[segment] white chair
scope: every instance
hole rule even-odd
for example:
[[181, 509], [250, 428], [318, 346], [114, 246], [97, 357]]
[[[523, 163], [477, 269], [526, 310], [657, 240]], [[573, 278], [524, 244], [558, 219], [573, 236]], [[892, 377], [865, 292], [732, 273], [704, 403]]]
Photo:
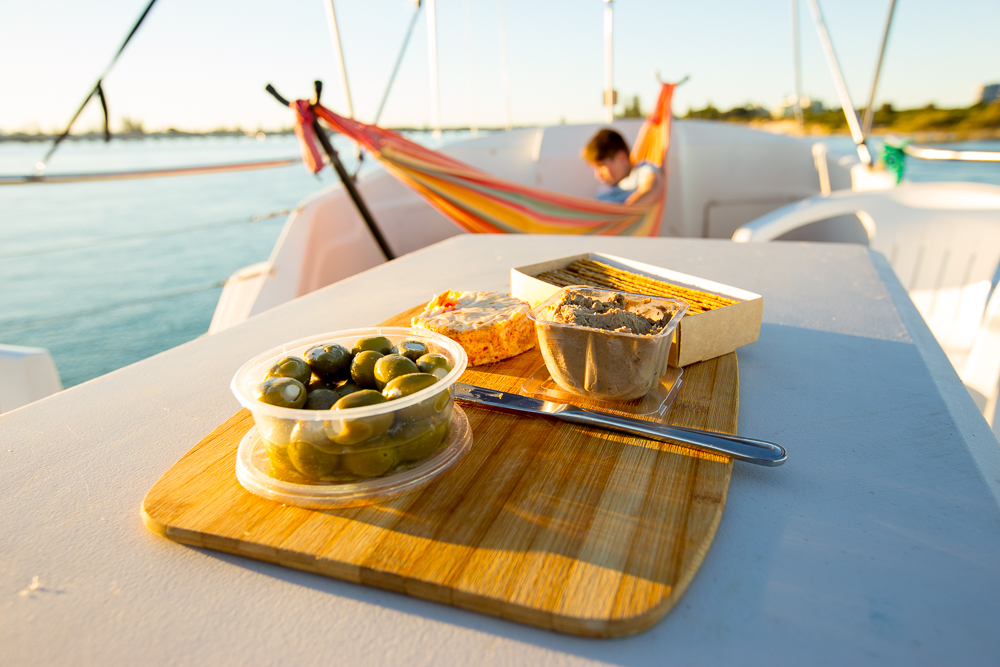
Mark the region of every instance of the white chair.
[[6, 345], [0, 345], [0, 413], [9, 411], [45, 397], [62, 389], [62, 385], [55, 364], [48, 350], [40, 348]]
[[986, 305], [995, 285], [1000, 264], [1000, 186], [971, 183], [905, 183], [893, 189], [867, 192], [843, 191], [807, 199], [772, 212], [739, 228], [732, 237], [737, 242], [788, 240], [864, 243], [884, 255], [975, 399], [992, 425], [1000, 371], [1000, 333], [991, 334], [991, 326], [1000, 329], [1000, 304], [991, 303], [993, 321]]
[[1000, 423], [997, 419], [998, 395], [1000, 395], [1000, 290], [995, 290], [990, 298], [981, 324], [978, 330], [966, 363], [960, 375], [964, 383], [986, 419], [993, 427], [994, 432], [1000, 437]]

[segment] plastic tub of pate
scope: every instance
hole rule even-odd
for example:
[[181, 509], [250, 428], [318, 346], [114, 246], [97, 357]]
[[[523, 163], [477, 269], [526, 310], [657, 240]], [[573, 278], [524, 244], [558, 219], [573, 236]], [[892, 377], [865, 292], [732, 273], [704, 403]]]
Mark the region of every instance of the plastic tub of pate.
[[[236, 467], [237, 479], [248, 491], [286, 504], [317, 508], [344, 507], [380, 502], [423, 486], [456, 462], [471, 448], [471, 431], [460, 409], [454, 405], [451, 388], [467, 367], [467, 355], [460, 345], [443, 336], [426, 330], [401, 327], [378, 327], [340, 331], [304, 338], [267, 350], [247, 362], [235, 375], [230, 385], [238, 401], [252, 412], [254, 426], [239, 445]], [[425, 346], [428, 352], [443, 356], [451, 368], [438, 368], [433, 374], [438, 379], [425, 387], [378, 403], [338, 409], [310, 409], [276, 406], [257, 399], [256, 392], [267, 374], [279, 361], [293, 356], [304, 360], [307, 351], [318, 346], [340, 346], [350, 352], [358, 340], [381, 336], [394, 346], [407, 341]], [[329, 385], [336, 393], [338, 383], [331, 380]], [[311, 375], [314, 386], [322, 378]]]
[[549, 373], [557, 385], [566, 391], [593, 399], [627, 401], [644, 396], [654, 388], [667, 370], [669, 355], [674, 333], [689, 305], [676, 300], [597, 288], [573, 286], [565, 287], [530, 311], [527, 316], [534, 321], [540, 350]]

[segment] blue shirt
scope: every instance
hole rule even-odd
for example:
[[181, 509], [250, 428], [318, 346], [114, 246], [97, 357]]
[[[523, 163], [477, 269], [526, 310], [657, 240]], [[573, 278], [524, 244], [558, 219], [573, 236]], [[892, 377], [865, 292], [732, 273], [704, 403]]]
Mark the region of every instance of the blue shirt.
[[637, 190], [639, 183], [639, 177], [645, 173], [651, 170], [658, 172], [660, 171], [656, 166], [647, 161], [643, 161], [634, 166], [630, 174], [616, 185], [605, 185], [600, 188], [596, 196], [596, 200], [614, 203], [623, 203]]

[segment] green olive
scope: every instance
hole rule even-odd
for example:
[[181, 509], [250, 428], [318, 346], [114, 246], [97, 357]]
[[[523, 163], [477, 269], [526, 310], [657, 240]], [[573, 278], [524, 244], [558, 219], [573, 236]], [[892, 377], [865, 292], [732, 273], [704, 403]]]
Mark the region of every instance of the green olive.
[[403, 356], [415, 361], [420, 357], [429, 352], [427, 345], [421, 341], [411, 340], [407, 340], [396, 344], [391, 350], [391, 354], [395, 354]]
[[[450, 403], [450, 389], [444, 389], [440, 392], [414, 405], [399, 409], [396, 413], [396, 421], [400, 423], [440, 416]], [[424, 373], [418, 373], [396, 378], [389, 382], [383, 390], [383, 394], [389, 401], [411, 395], [438, 382], [438, 378], [433, 375]]]
[[387, 400], [383, 395], [374, 390], [362, 389], [342, 397], [334, 406], [335, 411], [380, 404]]
[[282, 359], [270, 368], [265, 377], [265, 378], [278, 377], [285, 377], [295, 379], [304, 386], [309, 384], [311, 379], [312, 371], [307, 363], [302, 358], [291, 356]]
[[307, 398], [307, 393], [304, 385], [297, 380], [288, 377], [274, 376], [266, 379], [257, 387], [255, 397], [262, 402], [281, 407], [300, 408], [305, 405]]
[[310, 392], [314, 391], [317, 389], [333, 389], [333, 387], [326, 381], [319, 377], [314, 374], [311, 378], [310, 382], [307, 386], [307, 391]]
[[[325, 429], [327, 436], [335, 442], [342, 445], [354, 445], [381, 435], [392, 425], [394, 417], [390, 412], [366, 417], [345, 420], [333, 419], [325, 422]], [[387, 399], [381, 394], [373, 390], [362, 390], [343, 397], [332, 408], [336, 411], [384, 403]]]
[[343, 397], [349, 394], [357, 392], [363, 389], [349, 379], [345, 381], [337, 384], [335, 389], [340, 396]]
[[296, 423], [290, 435], [289, 442], [304, 442], [324, 450], [333, 450], [335, 446], [328, 437], [325, 428], [325, 422], [317, 420], [304, 420]]
[[438, 382], [438, 378], [431, 374], [418, 372], [392, 378], [385, 386], [382, 391], [383, 396], [390, 400], [396, 399], [411, 395]]
[[351, 353], [345, 348], [338, 344], [316, 345], [307, 351], [304, 356], [313, 373], [322, 378], [329, 380], [338, 380], [347, 378], [350, 372], [351, 360]]
[[446, 436], [449, 426], [447, 422], [439, 423], [429, 419], [408, 423], [392, 433], [393, 441], [397, 443], [397, 453], [403, 461], [412, 462], [422, 460], [438, 449]]
[[415, 363], [410, 359], [404, 356], [397, 354], [392, 354], [381, 357], [377, 360], [374, 367], [374, 377], [377, 389], [382, 390], [390, 380], [403, 375], [418, 373], [418, 369]]
[[354, 356], [364, 351], [374, 351], [378, 352], [382, 355], [386, 355], [391, 352], [393, 345], [385, 336], [373, 336], [371, 337], [361, 338], [356, 341], [351, 351]]
[[391, 446], [381, 446], [360, 451], [344, 453], [342, 457], [343, 466], [349, 471], [361, 477], [370, 478], [381, 476], [394, 467], [398, 462], [398, 458], [395, 452], [395, 448]]
[[351, 379], [360, 387], [367, 389], [375, 389], [377, 385], [374, 373], [375, 364], [383, 355], [376, 351], [369, 350], [360, 352], [355, 355], [351, 365]]
[[303, 476], [315, 480], [322, 480], [331, 476], [338, 471], [341, 456], [323, 451], [306, 442], [293, 441], [287, 447], [288, 458], [294, 466]]
[[288, 481], [296, 481], [301, 479], [299, 474], [289, 458], [286, 446], [278, 446], [271, 444], [265, 445], [270, 464], [269, 476]]
[[312, 390], [307, 393], [307, 400], [304, 408], [312, 410], [329, 410], [341, 397], [339, 393], [333, 390], [326, 388]]
[[452, 369], [452, 365], [446, 357], [437, 353], [430, 353], [421, 356], [415, 361], [420, 372], [432, 374], [440, 379], [446, 376]]

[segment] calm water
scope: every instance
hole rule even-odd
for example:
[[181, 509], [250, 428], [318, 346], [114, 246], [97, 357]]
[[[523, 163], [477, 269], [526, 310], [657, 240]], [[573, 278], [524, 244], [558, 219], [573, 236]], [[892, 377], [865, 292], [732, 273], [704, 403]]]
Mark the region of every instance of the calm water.
[[[243, 266], [267, 259], [287, 215], [265, 216], [294, 207], [300, 200], [335, 181], [329, 169], [318, 179], [298, 164], [290, 167], [223, 174], [88, 183], [0, 186], [0, 343], [44, 347], [51, 350], [65, 386], [72, 386], [190, 340], [206, 332], [222, 288], [217, 284]], [[186, 166], [291, 157], [299, 153], [294, 137], [272, 136], [261, 142], [250, 138], [187, 138], [65, 143], [49, 165], [49, 174]], [[1000, 164], [930, 163], [909, 159], [908, 178], [924, 181], [961, 180], [1000, 184]], [[0, 145], [0, 175], [29, 174], [48, 146], [3, 141]], [[998, 142], [954, 144], [961, 149], [1000, 150]], [[346, 143], [337, 145], [350, 170], [352, 151]], [[458, 132], [445, 140], [463, 138]]]
[[[52, 352], [65, 386], [71, 386], [195, 338], [206, 331], [222, 288], [216, 285], [242, 266], [266, 259], [286, 217], [282, 215], [253, 222], [253, 217], [294, 207], [301, 199], [333, 181], [327, 172], [318, 180], [300, 165], [290, 167], [211, 175], [68, 184], [0, 186], [0, 339], [1, 343], [46, 347]], [[295, 156], [298, 150], [294, 137], [273, 137], [261, 142], [243, 138], [190, 138], [130, 141], [66, 143], [50, 163], [49, 173], [102, 171], [198, 165]], [[30, 174], [46, 144], [0, 143], [0, 174]]]
[[[907, 157], [905, 175], [911, 181], [968, 181], [991, 184], [1000, 185], [1000, 162], [986, 163], [964, 162], [937, 162], [914, 159]], [[1000, 151], [1000, 142], [968, 142], [936, 145], [939, 147], [955, 150], [965, 150]]]
[[[929, 161], [906, 157], [905, 179], [917, 182], [966, 181], [1000, 185], [1000, 162], [990, 162]], [[969, 141], [965, 142], [919, 145], [954, 150], [983, 151], [1000, 152], [1000, 141]], [[854, 153], [854, 142], [846, 135], [821, 139], [833, 149], [842, 153]], [[881, 144], [876, 140], [872, 153], [877, 157]]]

